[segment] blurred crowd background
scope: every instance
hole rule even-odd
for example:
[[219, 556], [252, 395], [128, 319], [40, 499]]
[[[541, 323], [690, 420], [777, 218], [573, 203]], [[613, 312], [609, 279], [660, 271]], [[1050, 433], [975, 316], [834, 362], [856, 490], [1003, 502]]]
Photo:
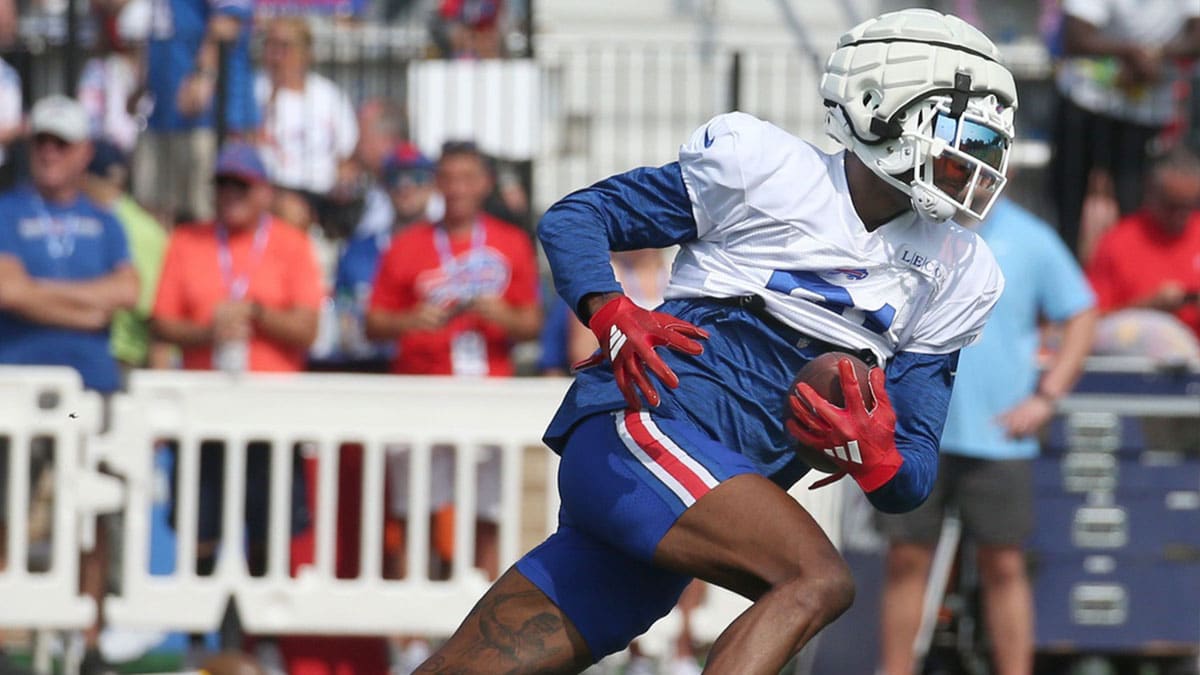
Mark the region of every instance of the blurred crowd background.
[[[89, 389], [118, 392], [130, 370], [143, 368], [275, 372], [321, 371], [464, 376], [565, 375], [596, 348], [592, 337], [554, 293], [531, 233], [543, 201], [533, 197], [538, 169], [530, 157], [493, 152], [472, 133], [421, 134], [412, 121], [412, 64], [526, 62], [535, 57], [537, 2], [517, 0], [0, 0], [0, 363], [69, 365], [78, 369]], [[1023, 86], [1011, 198], [1047, 221], [1086, 273], [1102, 316], [1093, 350], [1098, 354], [1144, 356], [1169, 365], [1200, 364], [1200, 187], [1194, 58], [1200, 54], [1200, 10], [1189, 3], [1073, 2], [1067, 12], [1054, 0], [1022, 4], [1022, 22], [989, 25], [987, 8], [963, 0], [934, 4], [978, 24], [1003, 45], [1033, 42], [1047, 68], [1018, 71]], [[660, 303], [669, 270], [669, 251], [616, 254], [612, 262], [628, 294], [647, 307]], [[400, 449], [389, 475], [389, 575], [404, 577], [405, 463]], [[202, 471], [201, 539], [216, 540], [221, 455], [208, 452]], [[624, 84], [567, 68], [583, 81], [545, 83], [586, 98], [625, 101]], [[481, 487], [478, 565], [495, 577], [494, 504], [486, 479]], [[677, 1], [672, 11], [702, 18], [698, 41], [713, 27], [717, 3]], [[504, 97], [464, 96], [461, 102], [487, 117], [504, 118]], [[294, 531], [309, 527], [303, 471], [296, 472]], [[396, 640], [392, 661], [412, 664], [424, 647], [419, 637]], [[806, 90], [785, 91], [793, 107], [819, 109], [811, 79]], [[596, 130], [567, 116], [563, 147]], [[680, 90], [639, 81], [640, 96], [670, 98]], [[267, 469], [251, 462], [247, 476], [266, 493]], [[739, 107], [737, 59], [733, 62], [733, 92], [717, 108]], [[198, 570], [211, 572], [213, 549], [201, 546]], [[1047, 329], [1042, 356], [1052, 355], [1061, 338]], [[629, 78], [641, 61], [615, 52]], [[265, 523], [250, 524], [251, 559]], [[435, 456], [435, 483], [450, 476]], [[768, 83], [746, 70], [746, 82]]]

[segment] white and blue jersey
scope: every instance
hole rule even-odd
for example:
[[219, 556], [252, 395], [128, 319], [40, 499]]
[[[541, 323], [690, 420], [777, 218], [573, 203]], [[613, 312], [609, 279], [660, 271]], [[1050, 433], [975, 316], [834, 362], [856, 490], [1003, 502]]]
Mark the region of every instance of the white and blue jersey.
[[[681, 149], [678, 162], [617, 175], [564, 198], [547, 212], [538, 228], [560, 295], [576, 310], [583, 295], [620, 290], [608, 261], [609, 251], [680, 245], [662, 310], [710, 331], [703, 354], [695, 357], [665, 349], [659, 352], [681, 380], [678, 389], [666, 391], [656, 414], [687, 420], [717, 441], [747, 457], [759, 471], [786, 488], [806, 471], [783, 428], [786, 393], [796, 371], [814, 355], [831, 348], [869, 352], [887, 368], [889, 393], [897, 414], [896, 441], [905, 461], [895, 478], [869, 496], [880, 510], [911, 510], [927, 496], [936, 471], [936, 454], [948, 404], [958, 350], [976, 339], [1002, 290], [1003, 277], [988, 247], [973, 233], [954, 224], [928, 222], [909, 210], [871, 233], [858, 218], [846, 184], [843, 153], [827, 154], [774, 126], [742, 113], [720, 115], [696, 131]], [[576, 424], [590, 415], [625, 407], [608, 366], [581, 372], [546, 434], [546, 443], [559, 452]], [[745, 296], [761, 297], [765, 313], [714, 301]]]

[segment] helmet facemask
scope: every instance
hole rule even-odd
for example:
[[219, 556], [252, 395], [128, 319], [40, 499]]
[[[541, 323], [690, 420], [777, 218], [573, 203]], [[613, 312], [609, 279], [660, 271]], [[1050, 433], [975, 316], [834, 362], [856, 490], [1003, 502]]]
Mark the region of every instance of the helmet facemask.
[[926, 218], [941, 222], [961, 213], [978, 218], [985, 216], [1006, 182], [1004, 176], [1013, 137], [1013, 113], [1018, 101], [1013, 75], [999, 62], [999, 51], [983, 33], [956, 17], [925, 9], [913, 8], [882, 15], [857, 25], [842, 36], [826, 64], [820, 88], [827, 109], [825, 130], [883, 180], [911, 198], [913, 208]]
[[912, 129], [906, 128], [900, 137], [913, 147], [913, 175], [907, 191], [914, 199], [914, 206], [925, 211], [917, 202], [934, 197], [953, 206], [954, 210], [980, 220], [984, 218], [1007, 183], [1006, 175], [1013, 136], [1012, 127], [1012, 111], [999, 105], [994, 96], [971, 98], [959, 115], [954, 116], [950, 97], [936, 96], [919, 103], [923, 114], [910, 116], [915, 122]]

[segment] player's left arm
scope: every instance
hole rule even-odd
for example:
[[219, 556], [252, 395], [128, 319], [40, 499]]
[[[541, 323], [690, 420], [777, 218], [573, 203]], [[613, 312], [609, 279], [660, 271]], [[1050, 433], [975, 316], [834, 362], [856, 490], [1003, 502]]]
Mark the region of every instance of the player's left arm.
[[828, 454], [841, 471], [812, 485], [816, 489], [850, 474], [878, 510], [893, 513], [905, 512], [916, 508], [928, 497], [936, 475], [938, 448], [947, 413], [958, 355], [957, 351], [947, 354], [897, 353], [886, 372], [874, 367], [870, 372], [870, 387], [876, 401], [870, 409], [865, 405], [855, 373], [848, 361], [839, 364], [839, 373], [846, 407], [833, 406], [805, 383], [798, 384], [790, 400], [792, 415], [786, 425], [789, 433], [803, 443], [812, 447], [838, 447], [842, 452]]
[[887, 368], [887, 391], [895, 416], [895, 447], [902, 460], [896, 473], [879, 487], [866, 494], [874, 507], [887, 513], [901, 513], [916, 509], [929, 495], [936, 477], [940, 442], [948, 411], [959, 351], [948, 354], [897, 353]]

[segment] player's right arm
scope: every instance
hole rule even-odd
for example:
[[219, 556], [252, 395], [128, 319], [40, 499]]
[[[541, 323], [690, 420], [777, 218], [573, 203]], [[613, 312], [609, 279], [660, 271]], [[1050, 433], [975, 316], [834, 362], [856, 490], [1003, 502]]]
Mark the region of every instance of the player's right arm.
[[693, 338], [707, 337], [705, 331], [665, 313], [643, 310], [623, 295], [610, 263], [610, 251], [660, 248], [694, 239], [698, 232], [678, 162], [655, 168], [644, 167], [620, 174], [569, 195], [551, 207], [539, 222], [538, 234], [547, 256], [559, 294], [594, 333], [602, 351], [576, 367], [595, 365], [606, 359], [612, 363], [615, 380], [631, 409], [641, 408], [640, 393], [652, 407], [660, 402], [659, 394], [647, 375], [647, 369], [670, 388], [678, 387], [678, 378], [655, 352], [655, 347], [662, 346], [698, 355], [703, 349]]
[[598, 299], [608, 293], [620, 294], [622, 290], [615, 278], [610, 261], [610, 252], [648, 248], [663, 248], [697, 238], [697, 228], [679, 164], [675, 162], [659, 167], [643, 167], [616, 175], [568, 195], [551, 207], [539, 222], [538, 235], [549, 262], [559, 294], [586, 324], [594, 312], [590, 310]]

